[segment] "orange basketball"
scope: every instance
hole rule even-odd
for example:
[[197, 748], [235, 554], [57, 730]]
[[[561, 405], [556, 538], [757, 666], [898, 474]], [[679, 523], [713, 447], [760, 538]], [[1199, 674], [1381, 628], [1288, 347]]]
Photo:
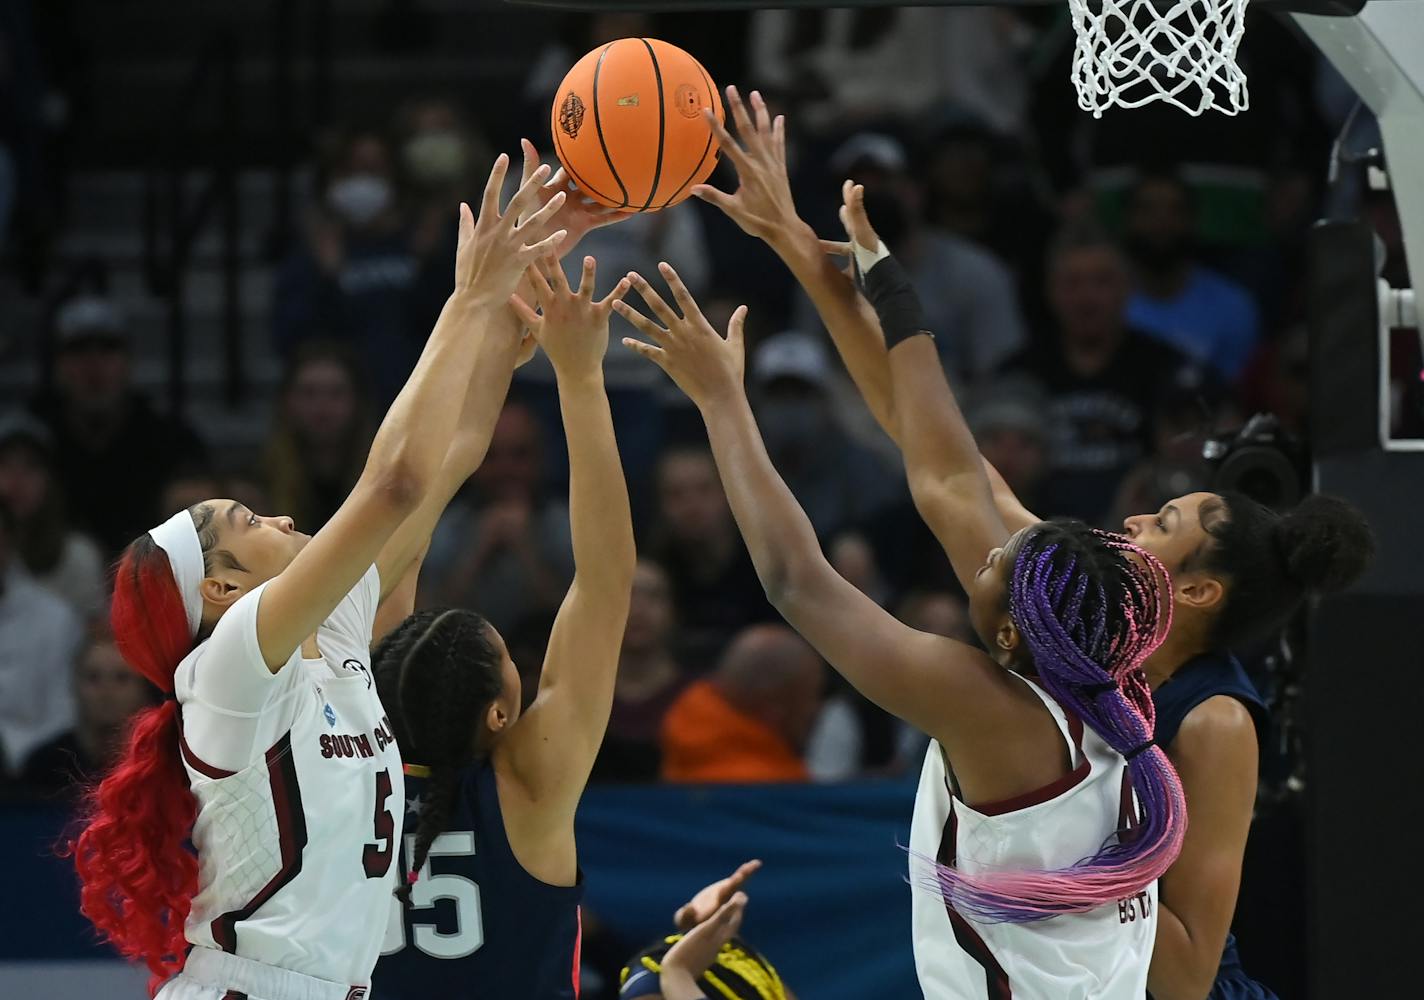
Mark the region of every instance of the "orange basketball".
[[552, 109], [552, 133], [558, 158], [581, 192], [601, 204], [631, 212], [656, 211], [684, 200], [693, 186], [705, 180], [716, 165], [719, 147], [701, 111], [710, 107], [720, 121], [725, 116], [713, 82], [698, 61], [678, 47], [656, 39], [623, 38], [594, 49], [576, 63], [559, 87]]

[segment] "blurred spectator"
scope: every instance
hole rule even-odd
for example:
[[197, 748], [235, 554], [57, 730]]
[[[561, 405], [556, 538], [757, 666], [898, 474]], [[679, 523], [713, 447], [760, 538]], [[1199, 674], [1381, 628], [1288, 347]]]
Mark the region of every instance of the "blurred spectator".
[[1121, 530], [1124, 519], [1130, 516], [1157, 511], [1171, 498], [1210, 489], [1211, 471], [1203, 457], [1203, 447], [1212, 431], [1240, 426], [1240, 417], [1221, 386], [1203, 369], [1193, 366], [1182, 369], [1164, 389], [1156, 404], [1153, 420], [1153, 445], [1150, 452], [1126, 476], [1103, 526], [1111, 530]]
[[1197, 361], [1211, 366], [1220, 376], [1233, 381], [1239, 378], [1251, 357], [1259, 335], [1258, 308], [1248, 293], [1239, 285], [1201, 265], [1197, 254], [1194, 204], [1191, 189], [1174, 173], [1150, 173], [1140, 178], [1129, 193], [1125, 234], [1126, 246], [1134, 265], [1134, 291], [1127, 305], [1127, 322]]
[[1270, 412], [1278, 418], [1283, 430], [1302, 438], [1308, 436], [1309, 384], [1309, 349], [1307, 327], [1300, 325], [1290, 329], [1260, 352], [1252, 365], [1244, 384], [1244, 402], [1248, 412]]
[[475, 609], [503, 632], [535, 613], [557, 607], [572, 580], [573, 568], [568, 508], [564, 502], [549, 496], [545, 488], [545, 471], [539, 426], [533, 412], [523, 403], [511, 400], [505, 407], [495, 427], [486, 458], [465, 488], [465, 494], [449, 507], [436, 528], [425, 565], [423, 586], [432, 602]]
[[272, 513], [290, 515], [300, 530], [312, 534], [321, 528], [347, 497], [363, 469], [374, 430], [371, 401], [365, 391], [358, 362], [348, 348], [328, 341], [303, 344], [290, 363], [278, 394], [276, 416], [264, 449], [262, 462]]
[[1078, 228], [1061, 235], [1050, 252], [1047, 294], [1057, 323], [1056, 339], [1051, 345], [1025, 353], [1011, 366], [1036, 377], [1048, 393], [1049, 477], [1046, 486], [1044, 516], [1065, 515], [1100, 524], [1123, 477], [1152, 443], [1151, 417], [1161, 390], [1187, 361], [1175, 350], [1129, 327], [1123, 315], [1129, 291], [1129, 273], [1120, 251], [1106, 236], [1091, 228]]
[[99, 778], [108, 768], [120, 748], [126, 725], [132, 716], [152, 702], [153, 690], [121, 657], [111, 637], [104, 635], [91, 640], [78, 658], [73, 671], [73, 690], [75, 706], [75, 725], [31, 753], [19, 779], [21, 784], [34, 791], [53, 793]]
[[318, 204], [313, 206], [304, 241], [289, 256], [277, 273], [273, 299], [274, 336], [279, 352], [288, 357], [304, 340], [338, 337], [365, 363], [368, 380], [383, 403], [392, 399], [411, 370], [448, 292], [450, 259], [437, 251], [445, 244], [452, 246], [456, 205], [451, 205], [444, 227], [418, 224], [400, 191], [393, 155], [383, 136], [364, 129], [335, 139], [317, 166]]
[[902, 477], [873, 452], [850, 438], [839, 424], [832, 402], [832, 363], [823, 342], [808, 334], [784, 332], [767, 339], [755, 352], [751, 360], [752, 401], [768, 453], [823, 539], [884, 511], [900, 498]]
[[[178, 471], [164, 484], [153, 519], [156, 524], [180, 510], [185, 510], [205, 501], [227, 495], [221, 480], [215, 473], [203, 468], [190, 468]], [[250, 510], [264, 512], [270, 510], [268, 506], [249, 506]], [[232, 499], [242, 499], [233, 495]]]
[[1008, 376], [994, 381], [973, 395], [966, 417], [983, 456], [992, 464], [1027, 509], [1036, 510], [1041, 506], [1043, 486], [1048, 472], [1047, 436], [1047, 418], [1042, 390], [1033, 380]]
[[162, 488], [177, 468], [205, 461], [206, 447], [184, 421], [156, 413], [147, 398], [133, 387], [125, 319], [112, 299], [84, 294], [63, 303], [56, 316], [54, 350], [54, 390], [37, 398], [32, 409], [51, 429], [59, 477], [77, 527], [90, 532], [108, 554], [117, 552], [140, 532], [150, 528]]
[[[862, 132], [850, 138], [835, 151], [830, 160], [830, 172], [837, 178], [850, 178], [866, 186], [866, 208], [879, 236], [907, 268], [923, 301], [928, 324], [937, 336], [937, 343], [951, 381], [973, 382], [985, 377], [1027, 343], [1013, 276], [997, 258], [962, 236], [932, 230], [921, 222], [923, 194], [919, 182], [908, 174], [908, 158], [901, 144], [889, 136]], [[806, 330], [821, 329], [803, 298], [803, 315], [798, 315], [798, 327]]]
[[656, 479], [658, 516], [649, 548], [671, 581], [681, 657], [686, 666], [698, 671], [710, 666], [731, 636], [751, 623], [780, 620], [769, 604], [733, 519], [712, 455], [705, 449], [683, 448], [669, 451], [659, 464]]
[[14, 772], [34, 748], [70, 725], [74, 716], [70, 685], [74, 660], [84, 641], [83, 623], [67, 603], [28, 578], [17, 564], [15, 519], [8, 506], [0, 503], [0, 763], [5, 771]]
[[662, 727], [663, 779], [673, 782], [723, 782], [738, 783], [806, 781], [809, 776], [803, 754], [821, 703], [825, 667], [817, 654], [794, 631], [783, 625], [757, 625], [742, 632], [732, 641], [713, 675], [688, 687], [668, 711]]
[[675, 659], [671, 647], [674, 619], [670, 585], [666, 574], [658, 564], [641, 559], [634, 577], [629, 614], [619, 663], [610, 722], [592, 772], [593, 780], [627, 783], [657, 781], [661, 764], [659, 736], [664, 716], [687, 682], [687, 675]]
[[31, 415], [18, 411], [0, 419], [0, 503], [7, 504], [16, 521], [13, 565], [51, 592], [65, 600], [81, 618], [89, 618], [100, 611], [105, 599], [105, 560], [92, 540], [70, 528], [63, 494], [56, 478], [52, 436], [46, 427]]
[[827, 559], [842, 577], [882, 607], [887, 605], [890, 598], [890, 589], [878, 565], [876, 553], [867, 539], [858, 532], [846, 532], [837, 536], [827, 548]]
[[1051, 213], [1041, 196], [1019, 144], [1008, 136], [996, 132], [983, 120], [952, 110], [941, 115], [931, 130], [924, 157], [926, 217], [931, 225], [942, 232], [957, 235], [993, 252], [1016, 275], [1021, 293], [1039, 295], [1042, 283], [1043, 247], [1051, 237], [1054, 224]]
[[981, 645], [970, 621], [967, 602], [962, 596], [946, 591], [916, 591], [907, 595], [900, 604], [897, 617], [905, 624], [917, 630], [946, 637], [971, 645]]
[[799, 106], [796, 112], [811, 128], [826, 129], [918, 115], [935, 103], [952, 102], [971, 110], [1008, 132], [1020, 125], [1027, 105], [1028, 81], [1022, 59], [1033, 39], [1013, 12], [993, 9], [961, 9], [876, 6], [858, 9], [759, 10], [752, 20], [752, 75], [758, 83], [789, 94]]
[[483, 172], [494, 158], [484, 137], [453, 102], [435, 97], [410, 103], [401, 113], [401, 166], [417, 207], [448, 222], [452, 208], [483, 188]]

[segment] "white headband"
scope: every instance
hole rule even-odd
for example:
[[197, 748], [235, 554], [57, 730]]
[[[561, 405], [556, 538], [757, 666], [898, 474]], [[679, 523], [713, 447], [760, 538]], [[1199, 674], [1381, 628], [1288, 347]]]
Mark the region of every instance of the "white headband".
[[182, 510], [157, 527], [150, 530], [149, 534], [156, 544], [165, 551], [183, 602], [191, 637], [196, 637], [202, 617], [203, 601], [199, 588], [205, 574], [201, 544], [191, 516], [186, 510]]

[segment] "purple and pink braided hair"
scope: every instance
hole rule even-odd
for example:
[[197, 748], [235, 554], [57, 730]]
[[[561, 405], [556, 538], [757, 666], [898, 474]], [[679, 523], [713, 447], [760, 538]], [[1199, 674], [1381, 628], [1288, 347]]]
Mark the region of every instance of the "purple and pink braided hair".
[[1188, 818], [1181, 782], [1163, 751], [1152, 743], [1156, 715], [1141, 664], [1163, 641], [1171, 624], [1170, 579], [1160, 561], [1125, 538], [1075, 523], [1043, 522], [1024, 536], [1009, 583], [1009, 615], [1027, 646], [1040, 682], [1060, 703], [1127, 760], [1128, 773], [1140, 807], [1140, 826], [1115, 832], [1097, 853], [1059, 870], [1003, 870], [974, 874], [936, 863], [932, 884], [959, 912], [983, 922], [1027, 922], [1087, 910], [1139, 893], [1165, 872], [1179, 854]]

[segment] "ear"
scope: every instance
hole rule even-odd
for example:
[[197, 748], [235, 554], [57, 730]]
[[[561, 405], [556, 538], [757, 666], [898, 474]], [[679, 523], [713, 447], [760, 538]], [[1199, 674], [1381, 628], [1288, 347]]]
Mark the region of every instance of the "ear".
[[1018, 649], [1022, 638], [1016, 627], [1011, 620], [1006, 619], [995, 633], [994, 644], [996, 648], [1012, 656]]
[[509, 724], [511, 718], [497, 699], [491, 702], [486, 711], [486, 727], [492, 733], [496, 734], [501, 733]]
[[235, 582], [214, 577], [205, 577], [200, 583], [199, 588], [205, 604], [209, 604], [219, 609], [224, 610], [230, 606], [246, 592], [245, 588]]
[[1175, 587], [1174, 600], [1182, 606], [1209, 611], [1217, 609], [1224, 599], [1225, 589], [1222, 583], [1216, 578], [1199, 574], [1190, 574], [1178, 579]]

